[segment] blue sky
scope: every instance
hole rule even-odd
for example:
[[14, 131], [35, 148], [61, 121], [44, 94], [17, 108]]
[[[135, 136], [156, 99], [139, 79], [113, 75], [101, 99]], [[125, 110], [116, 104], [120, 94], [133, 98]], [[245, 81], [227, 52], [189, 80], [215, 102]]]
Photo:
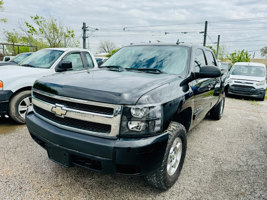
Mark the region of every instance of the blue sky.
[[[99, 1], [87, 0], [59, 0], [55, 1], [39, 0], [25, 0], [21, 1], [13, 0], [4, 0], [4, 11], [0, 12], [1, 18], [7, 18], [9, 22], [5, 24], [1, 23], [0, 36], [0, 41], [3, 40], [3, 31], [15, 29], [19, 31], [18, 26], [25, 21], [30, 21], [30, 16], [37, 14], [46, 17], [52, 17], [58, 19], [63, 24], [69, 26], [75, 30], [76, 36], [82, 43], [82, 23], [86, 22], [88, 26], [92, 27], [89, 33], [89, 38], [87, 44], [93, 52], [98, 52], [99, 41], [113, 41], [118, 47], [132, 43], [136, 44], [152, 42], [153, 43], [174, 43], [178, 40], [188, 44], [196, 44], [201, 45], [203, 41], [203, 34], [199, 33], [204, 30], [205, 21], [208, 21], [208, 31], [207, 44], [215, 47], [218, 35], [220, 35], [220, 43], [227, 52], [244, 49], [259, 57], [259, 51], [262, 47], [267, 46], [267, 0], [200, 0], [196, 1], [190, 0], [185, 1], [169, 0], [120, 0], [116, 1], [104, 0]], [[92, 31], [97, 28], [97, 31]]]

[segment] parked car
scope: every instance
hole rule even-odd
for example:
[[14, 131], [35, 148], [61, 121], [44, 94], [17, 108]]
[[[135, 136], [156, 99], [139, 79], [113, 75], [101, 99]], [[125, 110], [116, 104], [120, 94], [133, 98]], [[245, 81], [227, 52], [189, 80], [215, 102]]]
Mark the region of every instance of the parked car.
[[96, 60], [98, 64], [98, 66], [102, 65], [108, 58], [106, 57], [95, 57]]
[[3, 61], [3, 62], [7, 62], [11, 60], [11, 59], [15, 57], [13, 56], [4, 56]]
[[0, 67], [0, 115], [8, 114], [15, 122], [20, 123], [25, 123], [25, 117], [26, 111], [31, 105], [31, 89], [33, 84], [35, 80], [43, 76], [53, 74], [64, 71], [69, 70], [82, 70], [98, 66], [93, 56], [88, 50], [80, 49], [54, 48], [49, 49], [43, 49], [36, 52], [31, 56], [21, 62], [20, 61], [20, 65], [8, 66], [4, 66]]
[[176, 182], [183, 166], [187, 145], [186, 132], [195, 127], [209, 112], [211, 118], [218, 120], [222, 117], [225, 101], [224, 90], [220, 75], [220, 70], [217, 65], [213, 52], [209, 48], [183, 45], [133, 45], [122, 48], [107, 60], [99, 69], [88, 72], [83, 71], [75, 73], [61, 74], [44, 77], [36, 81], [33, 87], [33, 110], [29, 110], [26, 119], [28, 129], [33, 139], [41, 146], [47, 150], [50, 159], [65, 166], [72, 166], [76, 165], [106, 173], [118, 173], [144, 176], [147, 182], [156, 188], [167, 190]]
[[265, 65], [260, 63], [246, 62], [238, 62], [233, 65], [233, 66], [226, 81], [226, 93], [230, 95], [235, 95], [247, 97], [253, 97], [258, 99], [264, 101], [266, 90], [266, 67]]
[[16, 56], [9, 61], [7, 62], [0, 62], [0, 66], [11, 65], [18, 65], [19, 63], [20, 62], [25, 59], [33, 53], [31, 52], [27, 52], [25, 53], [21, 53]]

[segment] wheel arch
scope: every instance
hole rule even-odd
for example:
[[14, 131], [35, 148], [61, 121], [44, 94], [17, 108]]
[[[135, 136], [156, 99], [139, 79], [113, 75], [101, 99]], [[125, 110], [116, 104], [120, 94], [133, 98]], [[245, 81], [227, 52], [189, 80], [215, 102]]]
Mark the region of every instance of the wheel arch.
[[9, 100], [9, 103], [10, 101], [14, 96], [23, 91], [30, 90], [33, 88], [31, 86], [27, 86], [22, 88], [21, 88], [14, 92], [11, 96]]
[[177, 122], [181, 124], [185, 127], [186, 131], [190, 131], [189, 130], [191, 126], [192, 120], [192, 108], [190, 107], [184, 108], [186, 109], [181, 110], [182, 108], [182, 101], [180, 104], [177, 112], [173, 117], [171, 121], [173, 121]]

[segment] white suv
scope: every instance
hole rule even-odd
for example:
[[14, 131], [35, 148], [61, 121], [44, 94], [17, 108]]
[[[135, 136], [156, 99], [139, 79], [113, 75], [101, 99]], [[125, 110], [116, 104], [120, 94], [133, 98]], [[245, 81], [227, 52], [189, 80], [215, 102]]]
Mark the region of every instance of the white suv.
[[242, 96], [253, 97], [261, 100], [264, 101], [266, 90], [266, 67], [265, 65], [260, 63], [244, 62], [238, 62], [233, 65], [233, 66], [226, 80], [226, 93], [230, 95], [237, 95]]
[[97, 64], [94, 57], [88, 50], [82, 49], [58, 48], [49, 48], [47, 49], [43, 49], [36, 52], [20, 63], [20, 65], [15, 66], [2, 66], [0, 69], [0, 115], [8, 114], [15, 122], [20, 123], [25, 123], [25, 115], [27, 110], [31, 105], [31, 89], [33, 84], [35, 80], [47, 75], [48, 75], [65, 71], [82, 70], [97, 67]]

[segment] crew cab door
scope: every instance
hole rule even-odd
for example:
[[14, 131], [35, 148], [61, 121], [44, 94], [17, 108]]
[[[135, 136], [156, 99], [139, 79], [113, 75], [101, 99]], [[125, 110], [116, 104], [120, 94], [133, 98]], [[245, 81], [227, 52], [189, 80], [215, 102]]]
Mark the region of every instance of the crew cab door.
[[[193, 92], [194, 97], [193, 98], [194, 105], [193, 116], [194, 121], [193, 124], [195, 125], [199, 123], [206, 115], [212, 107], [214, 104], [214, 91], [216, 83], [216, 79], [212, 78], [200, 78], [202, 79], [197, 79], [191, 82], [190, 85]], [[194, 72], [199, 72], [201, 67], [206, 66], [211, 64], [207, 61], [209, 57], [204, 55], [204, 50], [200, 48], [197, 48], [193, 53]], [[214, 66], [214, 64], [211, 65]]]

